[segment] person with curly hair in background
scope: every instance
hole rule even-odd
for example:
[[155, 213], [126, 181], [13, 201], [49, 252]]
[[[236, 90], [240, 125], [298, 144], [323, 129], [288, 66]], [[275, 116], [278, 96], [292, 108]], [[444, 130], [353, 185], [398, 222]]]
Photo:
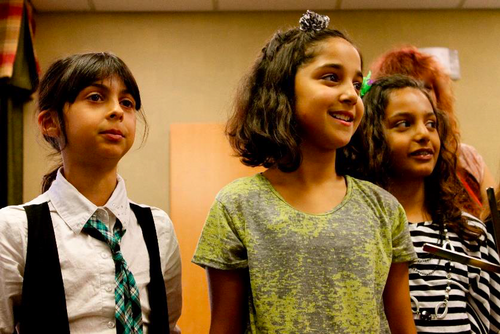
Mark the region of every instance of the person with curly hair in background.
[[[454, 107], [455, 100], [452, 89], [451, 79], [434, 56], [421, 52], [415, 46], [407, 46], [391, 50], [374, 61], [371, 67], [373, 81], [379, 78], [390, 75], [399, 74], [406, 75], [422, 81], [436, 104], [437, 108], [445, 112], [449, 119], [451, 131], [459, 137], [460, 131]], [[496, 186], [494, 178], [481, 156], [474, 147], [463, 143], [458, 143], [458, 156], [457, 175], [469, 195], [468, 201], [462, 204], [465, 211], [479, 217], [483, 205], [487, 204], [486, 188]]]

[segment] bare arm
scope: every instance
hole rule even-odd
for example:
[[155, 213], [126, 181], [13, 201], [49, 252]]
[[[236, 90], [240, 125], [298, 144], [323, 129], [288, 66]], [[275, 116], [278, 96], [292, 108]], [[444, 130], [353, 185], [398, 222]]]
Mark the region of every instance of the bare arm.
[[384, 291], [383, 296], [385, 312], [389, 323], [390, 329], [392, 334], [405, 333], [416, 333], [416, 330], [411, 309], [409, 283], [408, 264], [405, 262], [401, 263], [392, 263]]
[[247, 322], [247, 300], [248, 270], [221, 270], [210, 268], [207, 269], [211, 310], [211, 317], [210, 334], [230, 334], [244, 333]]

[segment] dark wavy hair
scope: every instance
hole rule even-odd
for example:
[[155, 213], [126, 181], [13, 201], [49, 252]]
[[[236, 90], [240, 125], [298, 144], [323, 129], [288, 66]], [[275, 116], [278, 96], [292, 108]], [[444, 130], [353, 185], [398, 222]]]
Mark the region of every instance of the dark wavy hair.
[[[455, 99], [452, 90], [451, 78], [445, 71], [439, 62], [434, 56], [421, 52], [414, 46], [406, 46], [389, 51], [381, 56], [371, 65], [372, 77], [375, 81], [378, 78], [397, 74], [406, 75], [424, 82], [432, 87], [436, 97], [437, 107], [447, 114], [452, 132], [459, 135], [458, 121], [454, 112], [454, 103]], [[425, 87], [430, 89], [431, 87]]]
[[[56, 112], [62, 136], [61, 138], [54, 138], [44, 135], [44, 139], [59, 153], [64, 149], [67, 140], [66, 129], [63, 112], [64, 107], [67, 103], [72, 104], [82, 90], [97, 81], [101, 81], [113, 76], [116, 76], [122, 79], [125, 86], [135, 101], [135, 107], [144, 123], [144, 134], [143, 141], [147, 137], [148, 127], [141, 105], [142, 105], [139, 89], [135, 79], [128, 67], [121, 59], [112, 53], [105, 52], [76, 54], [55, 61], [48, 69], [40, 82], [38, 93], [38, 98], [37, 113], [47, 110]], [[44, 176], [42, 183], [42, 193], [48, 189], [55, 178], [58, 170], [63, 164], [59, 164], [56, 168]]]
[[276, 167], [285, 172], [292, 172], [300, 166], [302, 157], [299, 147], [301, 142], [295, 112], [295, 78], [298, 68], [314, 59], [320, 43], [329, 38], [341, 38], [353, 44], [342, 32], [332, 29], [305, 32], [296, 27], [283, 32], [278, 30], [262, 50], [249, 73], [245, 78], [238, 91], [233, 112], [226, 126], [226, 134], [232, 147], [245, 165], [251, 166]]
[[[382, 55], [371, 65], [372, 77], [375, 80], [380, 77], [398, 74], [406, 75], [424, 82], [428, 89], [432, 89], [436, 97], [437, 108], [445, 112], [448, 117], [451, 131], [458, 137], [460, 136], [458, 121], [454, 111], [454, 104], [455, 100], [452, 89], [452, 82], [450, 77], [445, 71], [437, 59], [432, 55], [421, 52], [414, 46], [407, 46], [394, 49]], [[466, 203], [464, 203], [464, 209], [476, 216], [480, 214], [482, 197], [481, 190], [481, 185], [478, 179], [462, 166], [458, 163], [457, 168], [457, 172], [463, 184], [468, 186], [470, 194]], [[460, 138], [456, 143], [459, 144]]]
[[348, 173], [356, 177], [368, 180], [388, 190], [396, 161], [391, 161], [391, 152], [384, 134], [384, 127], [385, 111], [388, 105], [392, 92], [405, 88], [413, 88], [422, 92], [430, 102], [437, 119], [437, 129], [441, 144], [438, 159], [433, 171], [425, 180], [425, 207], [430, 212], [433, 222], [439, 224], [443, 229], [445, 223], [449, 226], [462, 238], [466, 240], [476, 240], [483, 234], [481, 229], [470, 226], [462, 215], [462, 207], [468, 196], [455, 172], [457, 161], [456, 150], [458, 138], [451, 130], [447, 114], [436, 108], [427, 90], [422, 82], [406, 76], [397, 75], [380, 78], [372, 84], [371, 89], [364, 97], [365, 113], [360, 125], [348, 146], [342, 150], [339, 158], [349, 161], [343, 164], [347, 168], [343, 172]]

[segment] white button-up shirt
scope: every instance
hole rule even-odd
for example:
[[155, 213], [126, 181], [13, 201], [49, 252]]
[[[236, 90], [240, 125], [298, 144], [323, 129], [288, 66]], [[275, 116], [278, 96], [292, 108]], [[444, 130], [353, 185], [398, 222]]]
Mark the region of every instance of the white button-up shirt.
[[[121, 240], [120, 247], [125, 260], [134, 276], [139, 289], [144, 325], [144, 333], [148, 333], [150, 309], [147, 291], [147, 286], [150, 280], [149, 269], [149, 257], [142, 231], [130, 206], [123, 179], [119, 176], [117, 185], [111, 197], [104, 206], [98, 207], [78, 192], [64, 177], [60, 171], [49, 190], [25, 205], [48, 202], [56, 240], [65, 292], [70, 329], [71, 333], [116, 333], [115, 324], [115, 268], [109, 245], [82, 232], [82, 228], [93, 214], [112, 230], [117, 218], [121, 221], [126, 232]], [[0, 333], [12, 334], [20, 316], [14, 312], [21, 305], [22, 289], [27, 247], [27, 218], [23, 206], [10, 206], [0, 210]], [[172, 223], [165, 211], [152, 207], [161, 258], [161, 266], [167, 292], [170, 328], [171, 333], [181, 333], [176, 325], [181, 313], [182, 300], [181, 287], [181, 264], [179, 248]], [[44, 325], [40, 323], [40, 331], [44, 332]]]

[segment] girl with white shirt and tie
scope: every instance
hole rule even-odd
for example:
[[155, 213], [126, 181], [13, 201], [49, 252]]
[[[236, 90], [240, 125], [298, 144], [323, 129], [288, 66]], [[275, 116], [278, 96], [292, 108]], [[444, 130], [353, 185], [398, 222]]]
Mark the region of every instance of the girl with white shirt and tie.
[[62, 165], [44, 177], [43, 194], [23, 205], [0, 209], [0, 334], [16, 332], [21, 334], [38, 332], [73, 333], [179, 333], [176, 323], [181, 314], [181, 266], [179, 249], [172, 223], [166, 213], [160, 209], [134, 203], [128, 199], [124, 181], [117, 173], [118, 162], [132, 146], [135, 138], [137, 116], [143, 117], [139, 90], [133, 75], [121, 59], [111, 53], [88, 53], [69, 56], [52, 64], [40, 83], [38, 102], [38, 125], [45, 140], [61, 155]]

